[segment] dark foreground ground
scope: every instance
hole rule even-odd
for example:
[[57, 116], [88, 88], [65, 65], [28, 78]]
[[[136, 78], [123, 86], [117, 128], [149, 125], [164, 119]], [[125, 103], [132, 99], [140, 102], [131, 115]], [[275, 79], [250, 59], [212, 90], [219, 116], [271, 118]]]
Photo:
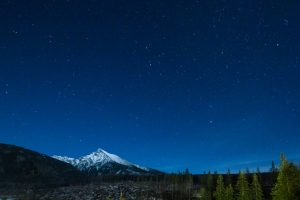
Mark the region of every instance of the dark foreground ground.
[[167, 186], [163, 184], [140, 183], [130, 182], [121, 182], [119, 183], [112, 183], [94, 184], [90, 184], [82, 186], [74, 186], [62, 187], [51, 189], [39, 189], [35, 190], [25, 189], [20, 189], [0, 190], [0, 199], [4, 199], [25, 200], [25, 199], [32, 200], [48, 200], [52, 199], [63, 200], [118, 200], [122, 199], [131, 200], [141, 199], [146, 200], [184, 199], [199, 199], [196, 192], [199, 189], [195, 188], [187, 188], [189, 195], [187, 195], [181, 192], [177, 191], [169, 185]]

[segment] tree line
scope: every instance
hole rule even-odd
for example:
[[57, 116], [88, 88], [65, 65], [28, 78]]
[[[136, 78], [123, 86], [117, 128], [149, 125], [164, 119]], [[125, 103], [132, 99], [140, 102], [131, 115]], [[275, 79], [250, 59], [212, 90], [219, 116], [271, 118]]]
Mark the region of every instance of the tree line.
[[[112, 181], [125, 181], [131, 181], [143, 183], [148, 182], [151, 186], [148, 190], [154, 190], [162, 194], [163, 199], [175, 200], [180, 199], [185, 200], [189, 199], [212, 200], [300, 200], [300, 165], [298, 166], [291, 161], [288, 161], [284, 154], [280, 154], [281, 165], [277, 168], [272, 160], [270, 171], [267, 173], [261, 173], [258, 167], [256, 171], [251, 173], [247, 167], [245, 171], [240, 170], [238, 174], [231, 174], [229, 168], [226, 174], [218, 174], [217, 171], [213, 173], [209, 170], [201, 175], [192, 175], [187, 168], [184, 172], [182, 172], [152, 176], [128, 176], [124, 175], [120, 176], [111, 176], [114, 180]], [[102, 177], [102, 182], [104, 177]]]
[[[246, 173], [240, 169], [236, 183], [233, 186], [233, 182], [231, 178], [230, 169], [225, 176], [225, 182], [222, 174], [218, 175], [216, 171], [213, 176], [209, 170], [207, 174], [204, 172], [200, 189], [199, 194], [201, 200], [262, 200], [266, 199], [279, 200], [300, 200], [300, 166], [296, 166], [292, 161], [288, 161], [282, 152], [280, 156], [281, 164], [278, 169], [272, 160], [272, 166], [270, 169], [270, 179], [264, 182], [264, 186], [271, 186], [271, 190], [270, 193], [264, 196], [262, 184], [262, 179], [261, 174], [258, 167], [256, 172], [251, 173], [247, 167]], [[216, 180], [214, 183], [214, 178]], [[275, 180], [273, 183], [273, 178]]]

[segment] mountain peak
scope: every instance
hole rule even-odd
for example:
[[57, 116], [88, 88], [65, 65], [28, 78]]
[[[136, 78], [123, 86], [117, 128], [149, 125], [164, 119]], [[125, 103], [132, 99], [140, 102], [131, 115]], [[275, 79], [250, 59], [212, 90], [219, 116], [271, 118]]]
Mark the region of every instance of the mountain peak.
[[98, 148], [97, 152], [98, 151], [105, 151], [101, 148]]
[[[151, 169], [137, 165], [134, 164], [114, 154], [109, 153], [104, 150], [98, 147], [97, 151], [91, 153], [91, 154], [84, 156], [79, 157], [78, 159], [71, 158], [66, 156], [54, 156], [52, 157], [65, 162], [66, 162], [73, 165], [74, 166], [79, 170], [85, 172], [89, 174], [91, 170], [91, 169], [95, 171], [100, 171], [101, 169], [105, 169], [106, 173], [120, 173], [122, 170], [122, 173], [143, 174], [148, 174], [151, 172]], [[153, 173], [154, 171], [159, 172], [157, 171], [152, 169]], [[98, 174], [101, 173], [102, 172], [98, 172]], [[118, 168], [122, 168], [121, 170]]]

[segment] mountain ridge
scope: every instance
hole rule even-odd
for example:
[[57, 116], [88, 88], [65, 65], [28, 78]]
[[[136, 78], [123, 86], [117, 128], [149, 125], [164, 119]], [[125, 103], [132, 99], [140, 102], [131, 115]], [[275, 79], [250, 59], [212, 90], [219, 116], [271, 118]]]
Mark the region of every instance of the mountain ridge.
[[98, 148], [97, 151], [91, 153], [85, 156], [82, 156], [78, 158], [71, 158], [71, 157], [55, 155], [51, 157], [72, 165], [80, 171], [88, 175], [113, 174], [131, 174], [144, 175], [165, 174], [157, 170], [141, 166], [130, 162], [114, 154], [109, 153], [101, 148]]
[[62, 162], [47, 155], [28, 149], [19, 146], [8, 144], [0, 143], [0, 186], [8, 185], [11, 183], [19, 183], [26, 184], [31, 183], [36, 186], [40, 187], [44, 185], [61, 185], [71, 183], [79, 182], [83, 180], [88, 177], [73, 166], [67, 163]]

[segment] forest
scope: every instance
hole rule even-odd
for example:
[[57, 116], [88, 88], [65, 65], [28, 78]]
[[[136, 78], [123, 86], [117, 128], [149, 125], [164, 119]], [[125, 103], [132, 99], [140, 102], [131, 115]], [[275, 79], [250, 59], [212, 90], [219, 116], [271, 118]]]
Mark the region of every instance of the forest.
[[216, 172], [212, 175], [209, 170], [209, 172], [202, 177], [202, 181], [199, 193], [200, 199], [211, 200], [261, 200], [265, 199], [282, 200], [300, 200], [300, 166], [296, 166], [292, 161], [288, 161], [284, 154], [281, 154], [280, 157], [281, 161], [281, 165], [277, 169], [275, 166], [273, 160], [269, 173], [261, 173], [258, 167], [256, 172], [250, 173], [247, 168], [245, 173], [242, 169], [234, 180], [233, 180], [229, 170], [225, 177], [225, 182], [222, 175], [218, 175]]

